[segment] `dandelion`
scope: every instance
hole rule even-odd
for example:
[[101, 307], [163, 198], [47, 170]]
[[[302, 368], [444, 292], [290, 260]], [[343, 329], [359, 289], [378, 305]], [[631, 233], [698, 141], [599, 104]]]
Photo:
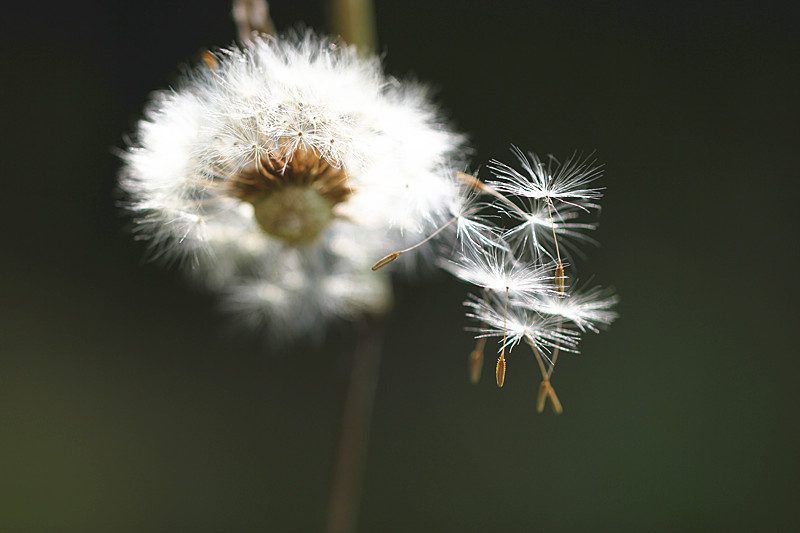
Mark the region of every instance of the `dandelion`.
[[466, 167], [464, 138], [448, 129], [422, 87], [384, 75], [379, 59], [308, 31], [276, 37], [264, 2], [239, 0], [233, 9], [243, 45], [204, 53], [202, 62], [188, 71], [174, 89], [155, 93], [125, 152], [119, 185], [127, 194], [126, 208], [134, 215], [138, 237], [150, 241], [153, 257], [184, 264], [195, 278], [221, 295], [223, 306], [239, 317], [237, 323], [269, 331], [272, 339], [287, 341], [320, 334], [328, 321], [382, 314], [391, 303], [390, 269], [382, 269], [413, 250], [415, 259], [406, 265], [434, 263], [481, 292], [466, 299], [467, 317], [476, 320], [477, 343], [469, 358], [469, 379], [479, 381], [487, 339], [500, 338], [496, 368], [497, 385], [505, 383], [507, 355], [522, 342], [530, 347], [539, 364], [544, 384], [539, 397], [557, 402], [550, 380], [560, 351], [576, 352], [580, 334], [607, 326], [616, 318], [614, 294], [603, 289], [573, 290], [573, 266], [562, 260], [586, 243], [597, 244], [588, 234], [597, 227], [583, 216], [598, 209], [603, 189], [593, 185], [602, 173], [593, 160], [574, 155], [562, 163], [511, 147], [522, 170], [493, 159], [488, 166], [494, 177], [487, 182], [455, 169]]
[[459, 187], [450, 169], [461, 161], [462, 138], [446, 129], [422, 87], [386, 77], [377, 58], [357, 56], [355, 49], [307, 32], [287, 37], [255, 37], [245, 46], [219, 50], [189, 72], [174, 90], [156, 92], [126, 154], [120, 182], [128, 197], [127, 208], [135, 215], [139, 237], [150, 239], [154, 256], [189, 264], [194, 275], [222, 294], [225, 307], [240, 312], [245, 323], [265, 325], [280, 337], [294, 338], [331, 318], [383, 312], [390, 302], [389, 275], [369, 271], [376, 257], [421, 240], [451, 209]]
[[614, 321], [616, 296], [605, 290], [571, 291], [558, 242], [573, 250], [592, 239], [585, 234], [596, 226], [579, 218], [597, 208], [602, 189], [590, 185], [601, 173], [592, 161], [574, 156], [561, 165], [552, 157], [546, 165], [534, 154], [512, 148], [523, 171], [493, 160], [489, 165], [495, 179], [488, 182], [455, 170], [466, 168], [464, 138], [448, 129], [422, 87], [386, 76], [377, 57], [363, 54], [374, 44], [368, 2], [337, 2], [337, 14], [362, 48], [356, 49], [307, 31], [276, 37], [265, 0], [235, 0], [233, 12], [242, 45], [203, 53], [201, 63], [186, 72], [176, 88], [155, 93], [126, 150], [120, 180], [140, 238], [149, 240], [153, 257], [186, 265], [194, 277], [221, 295], [223, 305], [248, 327], [269, 330], [270, 339], [284, 342], [321, 335], [331, 319], [351, 319], [359, 324], [328, 511], [328, 531], [354, 531], [360, 477], [380, 358], [380, 324], [368, 318], [384, 313], [392, 300], [388, 265], [409, 253], [421, 264], [434, 263], [479, 290], [464, 302], [477, 340], [469, 359], [469, 378], [474, 384], [480, 380], [486, 345], [498, 338], [495, 376], [498, 387], [504, 387], [511, 352], [523, 344], [530, 348], [543, 375], [535, 407], [540, 413], [549, 399], [556, 414], [563, 410], [550, 380], [560, 351], [576, 352], [581, 332], [596, 331]]
[[563, 328], [559, 320], [555, 317], [543, 315], [535, 312], [531, 312], [522, 307], [512, 305], [504, 309], [503, 302], [496, 299], [488, 300], [472, 295], [464, 304], [469, 309], [466, 316], [477, 319], [483, 326], [475, 329], [479, 337], [503, 337], [505, 340], [498, 351], [505, 348], [512, 349], [522, 341], [546, 352], [558, 347], [575, 352], [577, 348], [579, 336], [576, 332]]

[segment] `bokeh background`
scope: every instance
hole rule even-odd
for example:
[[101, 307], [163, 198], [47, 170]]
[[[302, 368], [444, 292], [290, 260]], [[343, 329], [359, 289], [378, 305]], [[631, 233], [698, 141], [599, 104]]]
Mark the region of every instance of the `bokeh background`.
[[[493, 158], [510, 159], [509, 144], [557, 156], [593, 151], [605, 165], [606, 194], [598, 237], [603, 247], [590, 250], [580, 272], [619, 290], [621, 318], [608, 332], [584, 339], [582, 355], [562, 358], [553, 381], [566, 410], [562, 416], [536, 413], [537, 369], [526, 353], [510, 358], [505, 388], [498, 390], [491, 379], [469, 386], [465, 361], [472, 346], [461, 306], [467, 287], [444, 276], [398, 285], [397, 304], [388, 326], [364, 485], [360, 531], [789, 531], [800, 527], [800, 490], [797, 289], [798, 96], [800, 92], [800, 19], [796, 5], [771, 2], [513, 2], [404, 0], [376, 2], [377, 26], [388, 72], [429, 82], [455, 127], [471, 135], [476, 167]], [[181, 273], [144, 262], [145, 247], [125, 233], [128, 222], [115, 206], [116, 151], [132, 128], [150, 91], [170, 85], [179, 67], [205, 47], [228, 45], [235, 37], [226, 1], [44, 2], [6, 6], [0, 25], [2, 113], [2, 235], [0, 289], [0, 532], [229, 532], [322, 530], [353, 334], [346, 325], [338, 325], [324, 344], [300, 346], [281, 356], [259, 337], [230, 333], [213, 297], [183, 281]], [[327, 28], [321, 1], [275, 0], [271, 6], [277, 26]]]

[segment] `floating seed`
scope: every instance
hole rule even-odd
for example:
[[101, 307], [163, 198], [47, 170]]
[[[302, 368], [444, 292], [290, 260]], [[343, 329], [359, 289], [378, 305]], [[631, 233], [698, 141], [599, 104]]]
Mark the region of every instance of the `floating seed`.
[[376, 264], [371, 267], [372, 271], [376, 271], [394, 261], [400, 256], [401, 252], [394, 252], [379, 260]]

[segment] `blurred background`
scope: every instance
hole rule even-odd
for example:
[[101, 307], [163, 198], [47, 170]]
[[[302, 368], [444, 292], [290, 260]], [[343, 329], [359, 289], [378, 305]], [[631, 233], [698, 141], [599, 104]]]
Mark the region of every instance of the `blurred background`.
[[[473, 346], [461, 305], [468, 287], [444, 276], [397, 286], [397, 303], [387, 331], [361, 506], [360, 531], [788, 531], [799, 527], [800, 476], [797, 318], [797, 162], [800, 80], [800, 20], [796, 3], [408, 1], [376, 2], [377, 29], [388, 73], [429, 83], [456, 128], [470, 135], [475, 167], [495, 158], [510, 160], [509, 144], [561, 157], [592, 149], [605, 165], [603, 213], [596, 237], [603, 243], [578, 265], [583, 277], [618, 288], [621, 318], [607, 333], [584, 338], [581, 354], [562, 358], [552, 381], [566, 409], [562, 416], [535, 413], [538, 371], [528, 353], [511, 354], [505, 387], [499, 391], [490, 376], [474, 387], [467, 380], [467, 356]], [[227, 46], [236, 36], [227, 1], [43, 2], [7, 6], [0, 27], [2, 90], [2, 257], [0, 279], [0, 532], [182, 532], [321, 531], [324, 522], [335, 442], [354, 338], [350, 327], [339, 325], [324, 344], [300, 346], [280, 356], [259, 337], [230, 333], [213, 297], [185, 282], [181, 273], [145, 262], [145, 247], [127, 234], [128, 221], [115, 206], [116, 156], [151, 90], [169, 87], [180, 67], [206, 47]], [[276, 26], [327, 28], [321, 1], [274, 0], [272, 10]]]

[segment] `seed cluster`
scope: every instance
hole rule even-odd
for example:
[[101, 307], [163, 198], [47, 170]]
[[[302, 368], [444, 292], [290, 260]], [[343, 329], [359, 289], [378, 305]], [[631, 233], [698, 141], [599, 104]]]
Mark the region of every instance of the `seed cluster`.
[[253, 165], [240, 171], [229, 181], [230, 191], [233, 196], [253, 205], [255, 218], [263, 231], [290, 244], [302, 244], [314, 242], [334, 218], [334, 207], [348, 198], [352, 192], [348, 184], [347, 175], [343, 169], [334, 167], [312, 149], [302, 149], [294, 152], [291, 157], [259, 156]]

